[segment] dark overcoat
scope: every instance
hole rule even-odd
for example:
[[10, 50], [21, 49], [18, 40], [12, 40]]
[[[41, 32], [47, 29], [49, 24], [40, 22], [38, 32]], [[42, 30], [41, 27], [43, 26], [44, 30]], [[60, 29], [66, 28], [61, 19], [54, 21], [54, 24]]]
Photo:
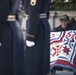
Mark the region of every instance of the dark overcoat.
[[70, 22], [67, 26], [65, 30], [61, 27], [61, 25], [59, 25], [59, 26], [54, 28], [53, 31], [63, 31], [72, 30], [76, 30], [76, 24], [72, 22]]
[[49, 67], [50, 61], [49, 62], [50, 58], [49, 60], [50, 56], [50, 27], [48, 21], [49, 10], [50, 4], [50, 0], [25, 0], [25, 11], [27, 19], [26, 28], [26, 40], [33, 41], [35, 42], [35, 45], [32, 47], [28, 47], [27, 45], [25, 50], [26, 52], [26, 61], [25, 59], [26, 63], [26, 75], [45, 75], [49, 73], [49, 69], [50, 65]]
[[[0, 0], [0, 75], [25, 75], [24, 72], [24, 50], [23, 39], [21, 29], [19, 23], [17, 23], [15, 19], [15, 21], [7, 21], [8, 14], [9, 15], [11, 14], [15, 15], [15, 11], [17, 10], [17, 3], [20, 1], [18, 0], [13, 0], [15, 1], [11, 0]], [[16, 7], [14, 7], [15, 5]]]

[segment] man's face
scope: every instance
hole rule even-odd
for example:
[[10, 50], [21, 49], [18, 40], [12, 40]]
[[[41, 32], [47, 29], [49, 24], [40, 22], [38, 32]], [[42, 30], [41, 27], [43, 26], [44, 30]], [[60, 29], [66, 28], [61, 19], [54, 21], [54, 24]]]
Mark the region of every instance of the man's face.
[[60, 24], [63, 29], [66, 29], [67, 25], [68, 25], [69, 21], [65, 20], [61, 21], [60, 20]]

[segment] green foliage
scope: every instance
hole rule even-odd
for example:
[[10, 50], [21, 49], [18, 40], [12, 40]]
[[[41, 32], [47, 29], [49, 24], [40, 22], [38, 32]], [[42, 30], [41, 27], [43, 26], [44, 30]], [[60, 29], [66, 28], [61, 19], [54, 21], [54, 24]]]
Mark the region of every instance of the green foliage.
[[[51, 3], [50, 10], [57, 10], [57, 11], [76, 11], [76, 4], [72, 2], [64, 2], [64, 0], [61, 1], [61, 0], [57, 0], [58, 1], [54, 0], [54, 2]], [[56, 2], [55, 1], [56, 1]]]

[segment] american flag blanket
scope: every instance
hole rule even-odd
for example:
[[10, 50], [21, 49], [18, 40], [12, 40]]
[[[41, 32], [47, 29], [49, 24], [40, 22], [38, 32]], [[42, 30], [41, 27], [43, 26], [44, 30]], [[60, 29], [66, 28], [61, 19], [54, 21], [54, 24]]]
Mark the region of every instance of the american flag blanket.
[[73, 70], [76, 72], [76, 30], [71, 30], [67, 31], [55, 32], [51, 32], [50, 37], [50, 69], [52, 70], [53, 67], [57, 66], [62, 67]]

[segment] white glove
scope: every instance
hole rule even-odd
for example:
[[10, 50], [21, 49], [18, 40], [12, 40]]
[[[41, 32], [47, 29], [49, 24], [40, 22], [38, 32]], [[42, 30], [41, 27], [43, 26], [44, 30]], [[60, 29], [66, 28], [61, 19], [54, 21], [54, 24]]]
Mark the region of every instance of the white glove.
[[29, 47], [31, 47], [35, 45], [36, 44], [32, 41], [30, 41], [26, 40], [26, 45]]

